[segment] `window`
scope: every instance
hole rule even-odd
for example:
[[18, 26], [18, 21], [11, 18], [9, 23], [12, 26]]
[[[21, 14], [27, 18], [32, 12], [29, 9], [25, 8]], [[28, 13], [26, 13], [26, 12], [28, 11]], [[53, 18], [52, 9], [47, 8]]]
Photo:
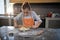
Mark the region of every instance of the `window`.
[[4, 14], [4, 0], [0, 0], [0, 14]]
[[5, 13], [9, 14], [13, 14], [13, 3], [10, 3], [9, 0], [0, 0], [0, 14], [5, 14]]

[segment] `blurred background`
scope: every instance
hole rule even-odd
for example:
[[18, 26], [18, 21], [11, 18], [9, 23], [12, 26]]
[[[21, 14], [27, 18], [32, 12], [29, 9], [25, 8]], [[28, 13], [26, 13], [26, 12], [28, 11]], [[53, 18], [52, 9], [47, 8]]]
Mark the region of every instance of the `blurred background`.
[[[60, 0], [0, 0], [0, 4], [1, 6], [0, 6], [0, 28], [1, 26], [9, 26], [9, 25], [12, 25], [13, 26], [13, 18], [18, 15], [21, 12], [21, 5], [22, 5], [22, 3], [25, 1], [30, 3], [31, 4], [32, 10], [35, 11], [37, 13], [37, 15], [40, 15], [41, 18], [43, 22], [40, 27], [45, 27], [48, 24], [46, 23], [46, 18], [50, 18], [50, 20], [52, 19], [52, 20], [55, 20], [56, 22], [53, 23], [53, 27], [54, 25], [57, 26], [58, 25], [58, 26], [60, 26], [59, 24], [60, 23], [60, 21], [58, 20], [58, 22], [55, 20], [55, 18], [58, 18], [59, 19], [60, 18]], [[48, 22], [49, 20], [47, 20]], [[57, 24], [57, 25], [55, 25], [55, 24]], [[56, 23], [54, 24], [54, 23]], [[52, 22], [51, 23], [52, 23]], [[58, 23], [59, 22], [59, 23]], [[57, 24], [58, 23], [58, 24]], [[52, 26], [52, 25], [51, 26]]]

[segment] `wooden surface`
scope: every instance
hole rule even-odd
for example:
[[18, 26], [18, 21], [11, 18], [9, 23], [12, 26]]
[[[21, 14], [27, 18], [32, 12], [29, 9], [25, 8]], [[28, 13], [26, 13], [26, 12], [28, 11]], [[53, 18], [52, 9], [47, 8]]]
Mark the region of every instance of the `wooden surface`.
[[60, 2], [60, 0], [10, 0], [11, 3], [21, 3], [25, 2], [34, 3], [45, 3], [56, 2]]

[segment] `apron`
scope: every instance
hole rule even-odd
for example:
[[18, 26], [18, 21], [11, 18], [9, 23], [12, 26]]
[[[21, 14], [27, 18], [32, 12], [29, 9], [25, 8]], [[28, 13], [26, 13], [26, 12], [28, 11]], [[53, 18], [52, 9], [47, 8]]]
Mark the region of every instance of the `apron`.
[[30, 14], [31, 17], [28, 18], [24, 18], [23, 16], [23, 24], [24, 26], [29, 28], [30, 27], [31, 28], [34, 24], [34, 20]]

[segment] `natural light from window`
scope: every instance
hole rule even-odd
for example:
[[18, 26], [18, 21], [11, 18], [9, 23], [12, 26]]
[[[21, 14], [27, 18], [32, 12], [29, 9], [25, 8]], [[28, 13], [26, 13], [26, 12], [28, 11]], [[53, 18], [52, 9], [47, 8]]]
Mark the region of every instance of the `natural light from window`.
[[0, 14], [4, 14], [4, 0], [0, 0]]

